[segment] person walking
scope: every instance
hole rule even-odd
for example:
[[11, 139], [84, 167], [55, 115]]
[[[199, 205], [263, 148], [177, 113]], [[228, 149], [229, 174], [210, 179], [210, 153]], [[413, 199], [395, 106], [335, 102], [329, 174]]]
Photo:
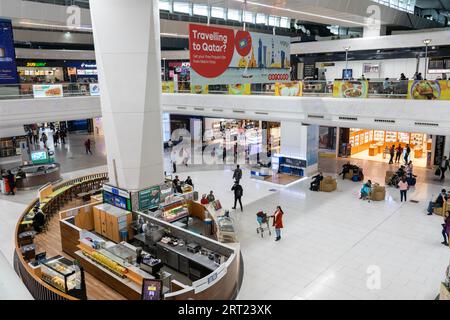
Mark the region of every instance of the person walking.
[[172, 165], [173, 173], [176, 173], [177, 172], [176, 161], [172, 160]]
[[41, 136], [41, 141], [43, 142], [45, 150], [46, 148], [47, 150], [47, 146], [46, 143], [48, 139], [47, 135], [46, 135], [44, 131]]
[[281, 238], [281, 230], [284, 226], [283, 225], [283, 215], [284, 213], [280, 206], [277, 206], [276, 212], [271, 216], [273, 219], [273, 225], [275, 229], [276, 234], [276, 238], [275, 241], [279, 241]]
[[393, 144], [389, 150], [390, 156], [389, 164], [393, 164], [394, 162], [393, 163], [395, 152], [395, 145]]
[[91, 154], [92, 156], [91, 145], [91, 140], [88, 138], [85, 142], [85, 144], [84, 142], [86, 154]]
[[60, 136], [59, 134], [61, 141], [61, 143], [65, 145], [66, 143], [66, 139], [65, 141], [66, 135], [66, 131], [65, 129], [61, 129], [60, 132]]
[[404, 198], [405, 202], [407, 201], [407, 193], [409, 186], [406, 180], [406, 178], [407, 177], [403, 176], [398, 184], [398, 186], [400, 190], [401, 201], [402, 203]]
[[410, 152], [411, 154], [411, 149], [408, 143], [406, 146], [405, 154], [404, 158], [405, 164], [408, 164], [409, 160]]
[[58, 145], [59, 141], [59, 130], [53, 133], [53, 138], [54, 146], [56, 147]]
[[446, 218], [444, 219], [444, 223], [442, 224], [443, 230], [442, 228], [442, 233], [444, 240], [442, 243], [443, 244], [447, 246], [448, 246], [448, 242], [450, 235], [450, 211], [448, 211], [447, 214]]
[[225, 145], [222, 150], [222, 154], [223, 164], [226, 164], [227, 151]]
[[231, 209], [235, 210], [236, 208], [237, 202], [239, 202], [241, 209], [241, 211], [243, 211], [243, 207], [241, 199], [243, 195], [243, 189], [241, 185], [237, 183], [236, 181], [231, 190], [234, 191], [234, 207]]
[[8, 184], [10, 189], [9, 194], [15, 195], [15, 189], [16, 185], [15, 182], [15, 178], [14, 174], [12, 174], [11, 170], [8, 170], [7, 173]]
[[446, 180], [445, 179], [445, 173], [448, 168], [449, 168], [449, 161], [446, 156], [444, 156], [441, 162], [440, 167], [441, 176], [440, 177], [440, 181]]
[[238, 185], [242, 177], [242, 170], [240, 169], [240, 165], [237, 165], [236, 168], [233, 173], [233, 178]]
[[403, 152], [403, 149], [400, 144], [399, 144], [396, 150], [396, 152], [395, 163], [399, 163], [400, 161], [401, 156]]
[[38, 144], [39, 140], [39, 134], [37, 129], [36, 128], [35, 126], [32, 130], [33, 134], [33, 136], [34, 144]]

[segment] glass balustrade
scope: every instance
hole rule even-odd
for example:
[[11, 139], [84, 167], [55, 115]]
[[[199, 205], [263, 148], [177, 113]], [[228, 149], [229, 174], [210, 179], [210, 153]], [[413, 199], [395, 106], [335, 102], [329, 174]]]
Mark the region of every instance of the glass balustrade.
[[[224, 85], [195, 86], [187, 82], [180, 82], [176, 83], [163, 81], [162, 88], [163, 93], [219, 94], [266, 95], [271, 96], [278, 95], [282, 95], [286, 92], [290, 95], [309, 97], [361, 98], [393, 98], [404, 99], [408, 98], [408, 90], [412, 88], [408, 80], [404, 81], [371, 81], [361, 80], [343, 80], [327, 81], [307, 80], [301, 81], [299, 89], [295, 89], [291, 95], [287, 89], [276, 90], [276, 84], [253, 84], [247, 85], [246, 90], [241, 89], [246, 85], [236, 85], [232, 86]], [[47, 84], [21, 83], [23, 84], [16, 84], [0, 85], [0, 99], [35, 99], [42, 98], [92, 96], [98, 96], [102, 87], [95, 83], [69, 83]], [[281, 86], [286, 87], [299, 86], [298, 82], [293, 81], [291, 84]], [[426, 81], [431, 83], [432, 88], [436, 81]]]

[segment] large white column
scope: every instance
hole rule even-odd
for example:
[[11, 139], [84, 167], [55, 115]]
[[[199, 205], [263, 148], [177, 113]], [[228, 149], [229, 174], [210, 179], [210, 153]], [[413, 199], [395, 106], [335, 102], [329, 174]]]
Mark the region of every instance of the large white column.
[[95, 52], [101, 91], [101, 103], [110, 182], [120, 187], [135, 190], [163, 182], [163, 152], [162, 131], [160, 61], [160, 34], [158, 0], [90, 0], [90, 7], [93, 29]]
[[299, 158], [307, 161], [307, 168], [305, 174], [308, 176], [317, 172], [318, 168], [318, 158], [319, 136], [319, 127], [316, 125], [304, 125], [301, 123], [293, 121], [283, 121], [281, 124], [281, 154], [290, 157]]

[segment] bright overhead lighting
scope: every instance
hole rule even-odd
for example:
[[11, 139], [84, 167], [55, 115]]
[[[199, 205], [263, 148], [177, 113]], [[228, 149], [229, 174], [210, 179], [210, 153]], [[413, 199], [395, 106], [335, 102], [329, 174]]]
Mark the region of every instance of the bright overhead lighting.
[[344, 47], [345, 52], [346, 51], [348, 51], [352, 48], [349, 46], [348, 46]]
[[423, 43], [426, 45], [429, 45], [432, 41], [432, 39], [426, 39], [424, 41], [423, 39]]
[[317, 14], [301, 11], [275, 6], [264, 4], [259, 3], [251, 1], [239, 0], [233, 0], [233, 1], [241, 3], [246, 3], [252, 5], [273, 9], [289, 12], [294, 13], [306, 15], [313, 17], [319, 18], [323, 18], [341, 22], [343, 22], [355, 25], [363, 26], [367, 26], [367, 24], [344, 19], [336, 18], [334, 17]]
[[188, 38], [188, 35], [173, 33], [160, 33], [161, 36], [173, 37], [180, 38]]
[[37, 23], [33, 22], [21, 21], [20, 24], [23, 25], [37, 26], [41, 27], [58, 28], [73, 30], [79, 30], [92, 31], [92, 27], [74, 26], [59, 25], [53, 24]]

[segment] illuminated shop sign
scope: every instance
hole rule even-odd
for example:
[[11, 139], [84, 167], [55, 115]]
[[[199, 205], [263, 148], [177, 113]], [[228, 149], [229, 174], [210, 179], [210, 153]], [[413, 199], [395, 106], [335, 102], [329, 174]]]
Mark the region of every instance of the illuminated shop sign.
[[47, 65], [47, 63], [45, 62], [27, 62], [26, 65], [26, 67], [46, 67]]

